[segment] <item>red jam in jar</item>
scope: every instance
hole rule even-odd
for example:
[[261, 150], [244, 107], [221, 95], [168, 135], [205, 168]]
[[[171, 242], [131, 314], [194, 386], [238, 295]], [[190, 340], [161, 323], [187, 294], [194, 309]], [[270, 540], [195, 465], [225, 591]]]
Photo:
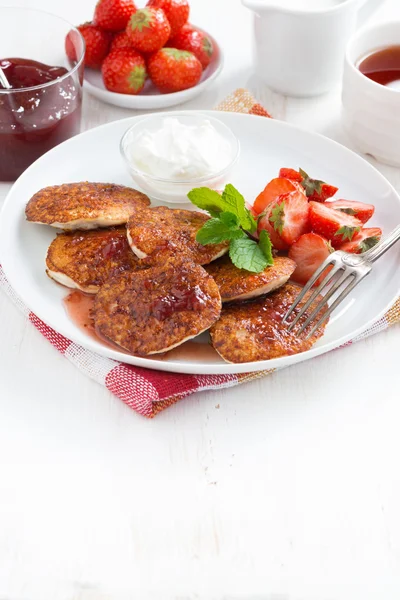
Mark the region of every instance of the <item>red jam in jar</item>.
[[0, 87], [0, 181], [14, 181], [34, 161], [53, 147], [80, 132], [82, 94], [81, 87], [77, 75], [68, 75], [67, 68], [50, 66], [36, 61], [20, 58], [0, 58], [0, 65], [13, 89], [5, 91]]

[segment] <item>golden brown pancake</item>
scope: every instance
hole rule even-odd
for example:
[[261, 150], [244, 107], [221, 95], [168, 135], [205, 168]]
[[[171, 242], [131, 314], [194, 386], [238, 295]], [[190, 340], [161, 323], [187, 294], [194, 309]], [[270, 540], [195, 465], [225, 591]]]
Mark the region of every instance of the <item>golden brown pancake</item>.
[[27, 220], [37, 223], [51, 225], [65, 230], [84, 229], [92, 229], [125, 224], [131, 215], [140, 208], [148, 206], [151, 202], [146, 195], [136, 190], [120, 185], [105, 183], [78, 182], [47, 187], [39, 191], [31, 198], [26, 207], [25, 212]]
[[58, 234], [49, 247], [46, 259], [47, 273], [50, 277], [59, 283], [68, 287], [77, 288], [88, 293], [97, 293], [100, 287], [109, 277], [127, 270], [136, 271], [143, 268], [139, 260], [131, 250], [127, 240], [125, 227], [111, 229], [101, 229], [89, 231], [81, 231]]
[[217, 285], [201, 266], [187, 262], [157, 266], [136, 273], [126, 272], [112, 278], [102, 286], [95, 298], [93, 313], [96, 329], [101, 335], [134, 354], [143, 356], [167, 351], [198, 335], [209, 328], [220, 316], [221, 300]]
[[280, 287], [286, 283], [296, 268], [295, 262], [288, 258], [284, 257], [275, 257], [274, 264], [260, 273], [254, 273], [238, 268], [233, 264], [227, 255], [217, 261], [213, 262], [205, 267], [208, 273], [215, 279], [220, 291], [222, 302], [242, 301], [264, 295]]
[[[310, 349], [323, 334], [326, 323], [319, 327], [309, 340], [305, 340], [305, 334], [297, 335], [300, 326], [311, 313], [314, 304], [309, 307], [292, 332], [287, 331], [287, 326], [281, 323], [283, 317], [298, 295], [301, 288], [289, 283], [267, 296], [258, 298], [254, 300], [237, 304], [228, 304], [223, 307], [220, 319], [210, 330], [212, 345], [225, 361], [233, 363], [241, 363], [273, 359], [284, 356], [296, 354]], [[299, 312], [300, 307], [296, 308], [293, 317]]]
[[223, 255], [227, 252], [229, 244], [225, 243], [204, 246], [198, 243], [195, 238], [198, 231], [210, 217], [200, 212], [162, 207], [155, 207], [142, 210], [131, 217], [127, 225], [128, 239], [132, 249], [139, 258], [146, 259], [153, 264], [165, 262], [170, 256], [181, 259], [186, 258], [200, 265], [207, 264]]

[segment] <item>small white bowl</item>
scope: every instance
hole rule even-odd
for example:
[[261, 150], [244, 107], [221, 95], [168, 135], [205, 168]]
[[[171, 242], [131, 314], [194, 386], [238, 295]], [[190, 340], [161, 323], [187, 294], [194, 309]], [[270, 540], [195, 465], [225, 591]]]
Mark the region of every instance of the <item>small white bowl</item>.
[[222, 50], [215, 39], [207, 32], [197, 27], [196, 29], [204, 32], [211, 39], [214, 50], [210, 63], [203, 73], [199, 83], [193, 87], [182, 91], [166, 94], [160, 93], [150, 80], [147, 81], [143, 90], [140, 94], [134, 95], [111, 92], [105, 88], [100, 71], [92, 69], [85, 69], [84, 80], [84, 89], [100, 100], [113, 105], [134, 110], [149, 110], [162, 109], [181, 104], [192, 99], [209, 87], [222, 71], [224, 59]]
[[[169, 203], [189, 203], [187, 193], [196, 187], [208, 187], [214, 189], [221, 189], [226, 183], [234, 165], [237, 161], [240, 153], [240, 143], [229, 127], [219, 120], [197, 111], [188, 111], [183, 113], [174, 112], [154, 114], [139, 120], [124, 133], [120, 145], [120, 150], [126, 165], [135, 185], [154, 200]], [[159, 130], [163, 125], [164, 120], [171, 117], [178, 119], [180, 123], [191, 125], [198, 125], [207, 120], [230, 145], [231, 149], [231, 160], [224, 168], [206, 176], [183, 179], [166, 178], [154, 176], [144, 171], [134, 164], [128, 149], [135, 143], [139, 134], [144, 130], [153, 131]]]

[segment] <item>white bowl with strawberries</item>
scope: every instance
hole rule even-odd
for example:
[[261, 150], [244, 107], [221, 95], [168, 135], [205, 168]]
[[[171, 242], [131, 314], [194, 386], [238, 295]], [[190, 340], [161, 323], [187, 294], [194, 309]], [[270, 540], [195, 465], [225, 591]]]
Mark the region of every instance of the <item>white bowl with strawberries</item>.
[[259, 234], [263, 229], [269, 234], [272, 245], [276, 252], [287, 254], [298, 265], [291, 277], [293, 281], [303, 286], [332, 251], [339, 249], [346, 252], [360, 254], [374, 246], [382, 237], [382, 230], [378, 227], [364, 227], [376, 210], [373, 205], [354, 200], [334, 199], [339, 188], [316, 179], [312, 179], [303, 169], [281, 168], [277, 178], [272, 179], [258, 196], [250, 208], [257, 221]]
[[[118, 106], [136, 109], [157, 109], [182, 103], [201, 93], [219, 74], [223, 65], [222, 53], [215, 39], [207, 33], [189, 22], [190, 10], [188, 0], [149, 0], [144, 8], [138, 8], [133, 0], [99, 0], [96, 5], [92, 21], [77, 26], [86, 43], [84, 86], [89, 92], [101, 100]], [[73, 50], [67, 35], [66, 52], [70, 59], [74, 61]]]

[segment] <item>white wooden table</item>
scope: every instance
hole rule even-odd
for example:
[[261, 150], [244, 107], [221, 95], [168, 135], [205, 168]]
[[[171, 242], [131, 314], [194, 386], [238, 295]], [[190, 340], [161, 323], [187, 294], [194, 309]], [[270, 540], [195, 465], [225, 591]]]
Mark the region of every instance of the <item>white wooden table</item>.
[[[259, 600], [397, 600], [400, 596], [400, 487], [399, 328], [242, 387], [192, 396], [149, 422], [140, 417], [104, 389], [88, 379], [62, 358], [16, 310], [4, 295], [0, 293], [0, 598], [6, 600], [160, 600], [246, 599]], [[313, 100], [284, 99], [259, 84], [251, 72], [251, 15], [235, 0], [192, 0], [192, 21], [212, 31], [226, 50], [226, 68], [215, 86], [185, 107], [209, 109], [236, 87], [249, 87], [276, 117], [323, 133], [350, 146], [340, 127], [340, 90]], [[34, 0], [18, 2], [59, 13], [76, 24], [90, 18], [94, 0]], [[132, 113], [109, 106], [85, 96], [83, 127], [87, 129]], [[389, 0], [375, 19], [400, 17], [399, 0]], [[377, 166], [400, 191], [400, 170]], [[3, 199], [9, 187], [2, 185], [0, 193]]]

